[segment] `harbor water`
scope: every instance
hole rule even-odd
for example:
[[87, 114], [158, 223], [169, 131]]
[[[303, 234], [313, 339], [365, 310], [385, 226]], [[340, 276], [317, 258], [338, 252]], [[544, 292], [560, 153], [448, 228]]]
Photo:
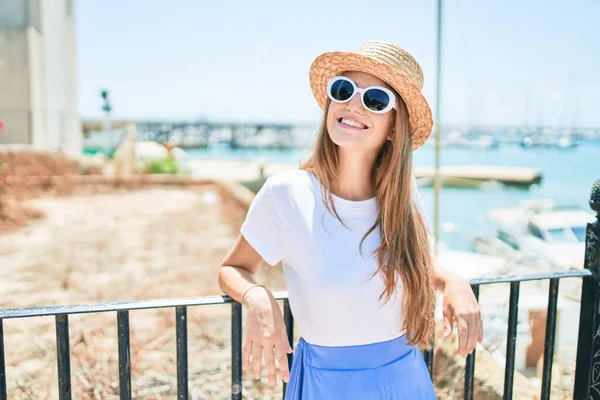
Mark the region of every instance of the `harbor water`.
[[[552, 199], [557, 206], [576, 207], [590, 211], [587, 202], [593, 182], [600, 177], [600, 139], [583, 141], [578, 147], [568, 149], [548, 148], [525, 148], [515, 144], [506, 144], [490, 149], [445, 147], [441, 150], [441, 166], [470, 165], [484, 165], [526, 167], [532, 167], [541, 169], [543, 177], [540, 185], [535, 185], [527, 189], [508, 187], [494, 183], [475, 189], [445, 187], [440, 194], [440, 239], [452, 248], [459, 250], [470, 250], [469, 240], [473, 235], [484, 232], [486, 228], [485, 215], [488, 209], [498, 207], [517, 207], [520, 201], [530, 199]], [[287, 163], [297, 163], [307, 158], [311, 149], [232, 148], [226, 145], [216, 145], [205, 148], [187, 150], [192, 158], [226, 160], [264, 160], [268, 162]], [[434, 146], [423, 146], [414, 153], [414, 166], [432, 166], [434, 162]], [[424, 187], [420, 190], [429, 218], [433, 221], [434, 195], [432, 187]]]

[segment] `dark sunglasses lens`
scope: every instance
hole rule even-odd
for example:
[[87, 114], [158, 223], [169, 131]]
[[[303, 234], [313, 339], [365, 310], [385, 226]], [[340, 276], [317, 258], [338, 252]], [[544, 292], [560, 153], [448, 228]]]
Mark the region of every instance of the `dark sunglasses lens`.
[[390, 99], [387, 93], [379, 89], [371, 89], [364, 93], [364, 100], [365, 104], [370, 110], [375, 111], [381, 111], [387, 107], [390, 102]]
[[331, 90], [331, 95], [335, 100], [340, 101], [345, 101], [349, 99], [352, 95], [354, 91], [352, 84], [350, 82], [340, 79], [332, 83]]

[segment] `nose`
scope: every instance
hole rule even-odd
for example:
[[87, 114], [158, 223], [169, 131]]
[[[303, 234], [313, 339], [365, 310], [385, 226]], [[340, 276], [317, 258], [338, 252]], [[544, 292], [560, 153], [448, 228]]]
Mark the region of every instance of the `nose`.
[[361, 114], [364, 113], [364, 108], [361, 99], [361, 93], [357, 92], [356, 93], [355, 92], [349, 101], [348, 101], [346, 109], [349, 111], [354, 112]]

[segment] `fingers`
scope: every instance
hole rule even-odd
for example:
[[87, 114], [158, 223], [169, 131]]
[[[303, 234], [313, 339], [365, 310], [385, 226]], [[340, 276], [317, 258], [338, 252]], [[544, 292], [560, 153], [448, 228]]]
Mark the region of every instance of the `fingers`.
[[251, 352], [252, 356], [253, 372], [254, 379], [260, 379], [261, 375], [262, 348], [262, 346], [258, 343], [253, 343]]
[[278, 364], [281, 377], [284, 382], [289, 382], [289, 368], [288, 363], [287, 352], [290, 348], [286, 341], [285, 343], [276, 343], [275, 348], [275, 352], [277, 359]]
[[472, 353], [475, 348], [477, 341], [481, 342], [483, 338], [483, 328], [481, 316], [479, 311], [476, 311], [457, 316], [457, 324], [459, 335], [459, 354], [464, 357], [468, 354]]
[[465, 356], [473, 351], [475, 347], [477, 340], [480, 336], [479, 331], [479, 323], [477, 320], [475, 315], [470, 315], [466, 318], [468, 329], [468, 333], [466, 342], [465, 347]]
[[469, 314], [469, 338], [467, 346], [467, 351], [470, 353], [475, 349], [477, 342], [481, 343], [483, 339], [483, 325], [480, 311], [479, 309]]
[[454, 315], [451, 309], [447, 309], [444, 313], [443, 317], [444, 321], [444, 337], [445, 337], [449, 336], [452, 332], [453, 326]]
[[275, 359], [277, 359], [277, 364], [280, 371], [281, 379], [285, 382], [289, 382], [290, 375], [287, 354], [293, 352], [287, 341], [281, 343], [277, 343], [273, 346], [266, 345], [262, 345], [258, 342], [248, 341], [244, 343], [242, 358], [242, 367], [243, 371], [249, 370], [250, 357], [251, 355], [253, 375], [254, 379], [260, 379], [262, 371], [262, 357], [264, 356], [269, 382], [274, 385], [277, 381], [277, 377]]
[[264, 346], [263, 351], [267, 371], [267, 375], [270, 385], [274, 385], [276, 381], [276, 374], [275, 365], [274, 352], [274, 348], [269, 346]]
[[459, 339], [459, 346], [458, 353], [463, 357], [465, 357], [467, 353], [466, 348], [467, 350], [467, 344], [469, 329], [467, 322], [462, 316], [457, 319], [457, 327]]
[[249, 361], [251, 349], [252, 347], [252, 343], [250, 340], [246, 339], [243, 346], [242, 353], [242, 369], [243, 371], [247, 371], [249, 365]]
[[479, 343], [482, 343], [483, 339], [483, 326], [481, 314], [480, 314], [477, 319], [478, 319], [480, 330], [480, 334], [478, 340]]

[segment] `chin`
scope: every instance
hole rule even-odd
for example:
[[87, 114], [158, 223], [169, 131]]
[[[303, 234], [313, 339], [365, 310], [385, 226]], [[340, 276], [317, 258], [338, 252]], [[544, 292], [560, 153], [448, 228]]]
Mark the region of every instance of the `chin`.
[[338, 129], [334, 129], [329, 132], [329, 136], [333, 143], [340, 147], [349, 149], [362, 148], [364, 144], [362, 143], [364, 139], [360, 136], [360, 132], [355, 133], [351, 132], [344, 132]]

